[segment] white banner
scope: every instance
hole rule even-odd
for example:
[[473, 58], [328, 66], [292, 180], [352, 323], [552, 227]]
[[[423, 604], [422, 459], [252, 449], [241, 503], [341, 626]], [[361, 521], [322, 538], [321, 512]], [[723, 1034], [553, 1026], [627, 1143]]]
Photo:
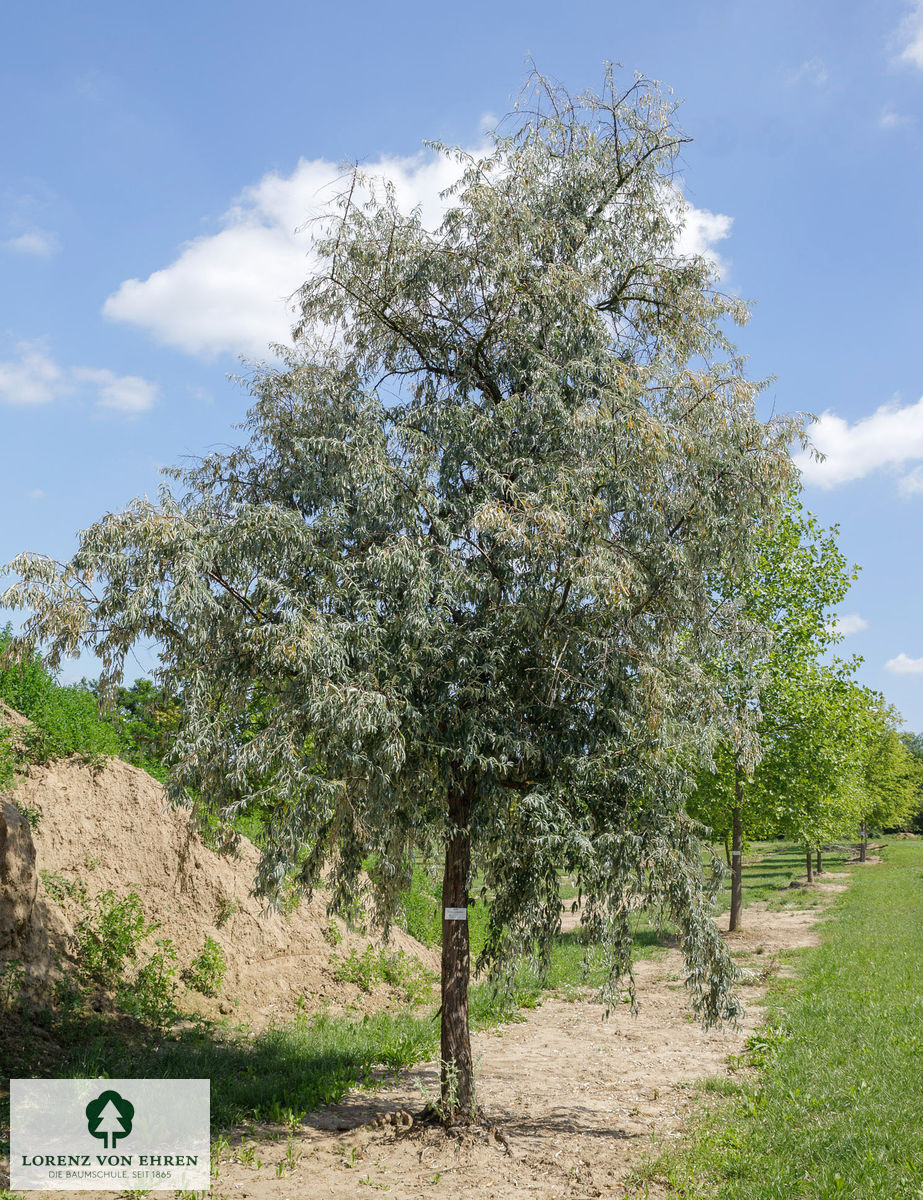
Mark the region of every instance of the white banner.
[[210, 1080], [84, 1079], [28, 1080], [10, 1080], [11, 1119], [10, 1182], [11, 1190], [207, 1190], [210, 1185]]

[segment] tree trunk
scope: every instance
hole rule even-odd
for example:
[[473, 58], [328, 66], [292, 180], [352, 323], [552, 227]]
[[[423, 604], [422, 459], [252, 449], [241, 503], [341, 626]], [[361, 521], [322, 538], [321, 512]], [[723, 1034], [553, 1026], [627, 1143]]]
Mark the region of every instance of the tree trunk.
[[865, 819], [862, 823], [859, 859], [860, 862], [867, 862], [867, 829]]
[[731, 891], [731, 899], [729, 923], [729, 933], [740, 929], [742, 906], [742, 831], [741, 802], [743, 798], [743, 782], [739, 767], [735, 773], [735, 791], [737, 802], [732, 810]]
[[732, 860], [730, 840], [730, 833], [726, 831], [724, 838], [724, 846], [728, 868], [732, 866]]
[[449, 799], [450, 834], [447, 841], [442, 894], [443, 909], [441, 979], [441, 1084], [442, 1116], [446, 1123], [469, 1120], [475, 1112], [474, 1083], [468, 1012], [468, 996], [470, 965], [468, 915], [468, 882], [471, 849], [468, 822], [470, 811], [470, 798], [464, 791], [452, 789]]
[[822, 852], [819, 847], [816, 852], [816, 873], [818, 876], [823, 873], [822, 858]]
[[806, 849], [807, 873], [807, 883], [809, 884], [813, 883], [813, 859], [812, 850], [809, 845]]

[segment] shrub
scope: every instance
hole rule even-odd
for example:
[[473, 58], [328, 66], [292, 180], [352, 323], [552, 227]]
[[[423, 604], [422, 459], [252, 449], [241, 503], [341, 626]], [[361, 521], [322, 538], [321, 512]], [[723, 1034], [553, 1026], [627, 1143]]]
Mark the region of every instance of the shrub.
[[110, 889], [100, 893], [86, 905], [85, 913], [77, 923], [76, 936], [78, 955], [87, 973], [98, 982], [107, 986], [115, 986], [124, 978], [127, 963], [137, 959], [140, 943], [156, 929], [145, 921], [139, 897], [133, 891], [119, 901]]
[[206, 934], [203, 949], [183, 972], [183, 978], [190, 987], [208, 997], [217, 996], [223, 981], [227, 966], [226, 956], [222, 946]]
[[0, 727], [0, 791], [5, 791], [10, 789], [14, 786], [17, 766], [17, 756], [12, 744], [12, 736], [10, 730], [4, 727]]
[[132, 980], [122, 982], [117, 991], [119, 1005], [123, 1011], [151, 1024], [161, 1026], [168, 1024], [176, 1015], [175, 1001], [177, 958], [175, 947], [170, 939], [156, 939], [156, 949], [149, 953]]
[[15, 806], [20, 814], [26, 821], [33, 833], [38, 830], [41, 820], [42, 815], [41, 810], [36, 807], [17, 803]]
[[154, 950], [141, 951], [142, 944], [158, 927], [146, 921], [139, 897], [133, 892], [120, 899], [110, 890], [99, 893], [92, 901], [81, 901], [84, 911], [76, 926], [75, 947], [80, 968], [91, 979], [114, 992], [117, 1005], [121, 1011], [161, 1027], [175, 1017], [176, 963], [177, 959], [175, 948], [169, 939], [157, 939]]

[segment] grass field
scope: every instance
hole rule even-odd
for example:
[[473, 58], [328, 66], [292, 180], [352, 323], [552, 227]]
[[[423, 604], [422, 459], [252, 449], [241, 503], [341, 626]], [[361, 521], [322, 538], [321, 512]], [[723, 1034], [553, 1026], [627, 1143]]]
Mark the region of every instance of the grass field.
[[881, 864], [855, 869], [852, 884], [826, 919], [822, 946], [807, 953], [801, 978], [777, 983], [771, 992], [767, 1028], [751, 1041], [750, 1066], [734, 1079], [715, 1082], [682, 1150], [665, 1156], [644, 1174], [678, 1197], [717, 1200], [920, 1200], [923, 1189], [923, 842], [892, 842]]

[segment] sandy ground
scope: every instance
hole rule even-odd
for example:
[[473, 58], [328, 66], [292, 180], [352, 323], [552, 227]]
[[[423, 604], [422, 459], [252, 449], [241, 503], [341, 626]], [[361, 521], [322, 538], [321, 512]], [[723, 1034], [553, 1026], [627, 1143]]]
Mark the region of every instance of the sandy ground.
[[[374, 940], [326, 914], [328, 894], [322, 890], [287, 913], [270, 913], [251, 890], [260, 856], [256, 847], [243, 837], [235, 857], [224, 857], [205, 846], [184, 809], [166, 809], [162, 786], [142, 770], [114, 758], [98, 768], [70, 759], [28, 768], [11, 794], [14, 803], [36, 809], [40, 818], [33, 836], [40, 875], [37, 909], [46, 927], [48, 951], [39, 961], [26, 963], [31, 975], [40, 982], [55, 975], [54, 953], [67, 960], [75, 924], [85, 910], [66, 890], [79, 885], [92, 897], [109, 889], [120, 899], [133, 891], [143, 899], [145, 919], [157, 925], [150, 939], [168, 937], [176, 950], [179, 969], [190, 967], [209, 937], [221, 947], [227, 966], [217, 995], [210, 999], [189, 988], [181, 988], [180, 1008], [214, 1017], [226, 1014], [256, 1030], [303, 1012], [370, 1011], [401, 1000], [401, 991], [382, 984], [369, 993], [337, 977], [337, 960], [365, 950]], [[405, 952], [431, 971], [438, 969], [438, 954], [393, 928], [388, 952]], [[0, 711], [0, 725], [19, 715], [8, 709]]]
[[[605, 1019], [601, 1005], [549, 998], [523, 1022], [474, 1036], [479, 1101], [498, 1131], [447, 1137], [439, 1130], [406, 1125], [407, 1114], [420, 1112], [423, 1092], [436, 1093], [438, 1079], [435, 1063], [409, 1071], [397, 1084], [372, 1095], [356, 1092], [313, 1118], [288, 1142], [267, 1129], [228, 1148], [214, 1183], [214, 1195], [272, 1200], [307, 1196], [346, 1199], [385, 1189], [394, 1197], [491, 1198], [622, 1197], [625, 1178], [657, 1144], [678, 1136], [698, 1078], [727, 1073], [729, 1056], [740, 1053], [762, 1017], [757, 1003], [778, 952], [816, 943], [818, 911], [772, 912], [755, 905], [745, 911], [747, 928], [728, 940], [749, 964], [752, 955], [757, 979], [741, 991], [749, 1012], [739, 1028], [704, 1032], [689, 1013], [678, 951], [637, 964], [640, 1012], [634, 1017], [625, 1005]], [[244, 1166], [250, 1142], [261, 1165]], [[822, 886], [831, 897], [839, 882], [828, 875]]]
[[[688, 1011], [679, 952], [672, 950], [637, 965], [639, 1014], [621, 1005], [606, 1019], [599, 1003], [548, 998], [523, 1021], [475, 1035], [478, 1099], [489, 1120], [483, 1128], [447, 1134], [412, 1121], [439, 1086], [435, 1063], [424, 1064], [386, 1082], [377, 1092], [353, 1091], [340, 1103], [310, 1116], [293, 1132], [266, 1125], [239, 1130], [218, 1148], [211, 1195], [216, 1200], [254, 1197], [258, 1200], [351, 1200], [380, 1190], [399, 1200], [419, 1197], [558, 1200], [562, 1197], [624, 1197], [626, 1179], [650, 1151], [680, 1135], [697, 1079], [729, 1072], [729, 1057], [740, 1053], [761, 1019], [760, 1000], [781, 952], [817, 943], [821, 906], [807, 911], [771, 911], [759, 903], [744, 910], [746, 929], [727, 938], [734, 954], [754, 977], [741, 991], [748, 1013], [739, 1028], [704, 1032]], [[817, 887], [818, 898], [829, 902], [845, 885], [846, 877], [827, 873]], [[112, 1193], [80, 1193], [104, 1200]]]

